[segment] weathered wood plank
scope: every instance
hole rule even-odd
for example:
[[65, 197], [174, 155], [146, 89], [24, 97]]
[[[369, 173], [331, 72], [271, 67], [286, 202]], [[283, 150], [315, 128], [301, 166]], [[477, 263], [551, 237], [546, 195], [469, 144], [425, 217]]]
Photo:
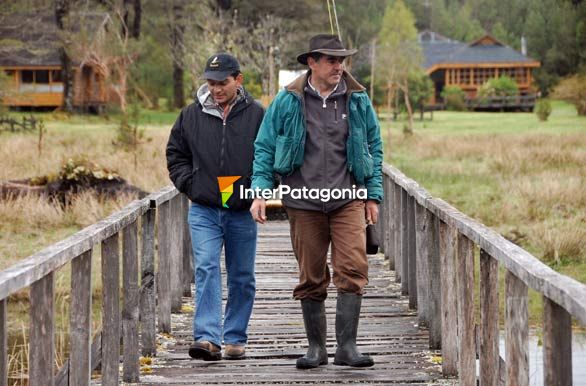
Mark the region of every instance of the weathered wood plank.
[[65, 239], [54, 244], [10, 267], [0, 272], [0, 299], [3, 299], [16, 292], [23, 289], [69, 262], [74, 258], [89, 250], [94, 246], [117, 232], [128, 224], [134, 221], [149, 208], [147, 199], [134, 201], [121, 210]]
[[120, 308], [119, 301], [120, 281], [119, 277], [120, 273], [119, 262], [119, 241], [118, 232], [102, 242], [102, 292], [103, 296], [102, 305], [102, 359], [101, 368], [103, 385], [110, 386], [118, 385], [119, 371], [120, 339]]
[[409, 263], [408, 271], [409, 277], [408, 289], [409, 293], [409, 307], [416, 310], [418, 306], [417, 301], [417, 271], [416, 238], [415, 201], [413, 197], [409, 196], [408, 201], [408, 244], [409, 242], [408, 251], [409, 255], [408, 259]]
[[457, 231], [453, 228], [444, 222], [440, 222], [440, 246], [441, 268], [441, 276], [442, 280], [441, 289], [442, 327], [442, 371], [445, 376], [453, 376], [457, 375], [458, 360], [458, 324], [457, 315], [458, 305], [455, 261], [456, 255]]
[[428, 235], [427, 238], [429, 242], [428, 250], [429, 290], [429, 317], [428, 321], [429, 325], [429, 347], [432, 349], [441, 349], [442, 335], [442, 320], [441, 299], [442, 293], [441, 284], [442, 280], [441, 273], [440, 242], [440, 223], [438, 218], [430, 212], [426, 210], [428, 214], [426, 218]]
[[162, 204], [171, 200], [176, 196], [180, 194], [178, 190], [172, 185], [170, 185], [156, 192], [149, 195], [144, 199], [150, 202], [150, 208], [157, 208]]
[[8, 335], [7, 324], [7, 300], [3, 298], [0, 302], [0, 386], [7, 386], [8, 382], [7, 378], [8, 374], [8, 348], [7, 339]]
[[429, 325], [430, 280], [429, 271], [429, 252], [431, 241], [429, 238], [430, 233], [428, 227], [433, 226], [430, 220], [431, 215], [421, 204], [415, 203], [416, 215], [416, 233], [417, 287], [417, 300], [419, 320], [420, 325], [428, 327]]
[[182, 195], [176, 195], [170, 202], [170, 219], [169, 223], [171, 228], [170, 231], [170, 245], [171, 249], [170, 256], [170, 277], [171, 299], [171, 313], [181, 313], [183, 289], [183, 258], [182, 254], [183, 250], [183, 226], [182, 199]]
[[397, 185], [411, 193], [417, 201], [431, 211], [443, 221], [451, 224], [481, 248], [485, 250], [503, 266], [513, 273], [527, 285], [533, 289], [543, 294], [564, 308], [584, 326], [586, 326], [586, 285], [566, 276], [559, 274], [529, 253], [492, 230], [463, 214], [442, 200], [432, 197], [412, 180], [390, 165], [383, 164], [383, 173], [390, 176]]
[[187, 220], [190, 202], [186, 195], [182, 195], [182, 204], [183, 204], [181, 217], [182, 217], [183, 236], [182, 241], [182, 255], [183, 267], [182, 271], [183, 293], [183, 297], [192, 297], [191, 285], [194, 280], [193, 265], [193, 257], [190, 230], [189, 225]]
[[394, 183], [393, 182], [394, 200], [394, 211], [395, 215], [394, 220], [395, 223], [394, 227], [395, 231], [394, 235], [395, 251], [395, 278], [397, 283], [401, 283], [402, 267], [402, 258], [403, 254], [402, 249], [402, 212], [401, 208], [402, 190], [400, 186]]
[[386, 219], [386, 237], [385, 241], [386, 245], [385, 250], [385, 256], [389, 262], [389, 269], [395, 270], [395, 258], [396, 254], [394, 237], [395, 239], [395, 224], [396, 210], [394, 206], [394, 184], [391, 179], [385, 176], [384, 179], [384, 183], [387, 189], [385, 198], [386, 204], [388, 208]]
[[410, 253], [409, 248], [410, 244], [409, 239], [409, 197], [406, 190], [402, 190], [401, 193], [401, 270], [402, 268], [401, 277], [401, 289], [403, 295], [408, 295], [409, 291], [409, 261]]
[[41, 279], [35, 282], [31, 285], [30, 298], [30, 330], [29, 353], [29, 386], [54, 386], [53, 374], [54, 356], [54, 274], [51, 272]]
[[459, 351], [458, 355], [459, 361], [459, 378], [462, 386], [476, 386], [476, 357], [475, 334], [474, 311], [474, 245], [469, 239], [458, 233], [458, 249], [456, 267], [457, 283]]
[[569, 313], [561, 307], [544, 296], [543, 301], [544, 307], [543, 330], [543, 357], [544, 379], [544, 385], [559, 386], [572, 386], [572, 334], [571, 317]]
[[158, 222], [157, 230], [158, 246], [158, 269], [156, 277], [157, 278], [158, 308], [158, 332], [171, 333], [171, 309], [172, 297], [170, 284], [171, 276], [172, 253], [171, 238], [171, 221], [170, 202], [167, 201], [161, 204], [158, 208], [157, 222]]
[[142, 240], [141, 257], [141, 285], [142, 289], [141, 293], [140, 310], [141, 338], [141, 351], [143, 356], [156, 356], [156, 322], [155, 318], [156, 312], [156, 298], [155, 268], [154, 261], [155, 245], [154, 241], [156, 213], [156, 209], [149, 209], [142, 217], [141, 223], [142, 227], [141, 240]]
[[122, 316], [123, 338], [123, 382], [138, 382], [139, 378], [139, 344], [138, 321], [139, 317], [138, 260], [138, 249], [137, 222], [133, 222], [123, 229], [123, 307]]
[[92, 250], [89, 250], [72, 261], [71, 294], [72, 298], [71, 302], [70, 329], [70, 353], [69, 384], [74, 385], [89, 385], [91, 374], [91, 327], [92, 301], [91, 297], [92, 293], [91, 284]]
[[481, 249], [480, 254], [480, 345], [479, 353], [480, 367], [480, 384], [483, 386], [499, 386], [500, 359], [499, 346], [499, 317], [498, 262]]
[[506, 296], [505, 319], [505, 335], [507, 386], [529, 386], [529, 361], [528, 320], [528, 288], [522, 281], [509, 271], [507, 271], [505, 277]]

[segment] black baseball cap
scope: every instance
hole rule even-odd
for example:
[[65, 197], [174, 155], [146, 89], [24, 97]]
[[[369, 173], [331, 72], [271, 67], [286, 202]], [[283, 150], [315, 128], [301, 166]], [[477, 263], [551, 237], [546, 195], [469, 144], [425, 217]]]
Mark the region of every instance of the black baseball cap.
[[231, 55], [227, 53], [219, 53], [214, 55], [213, 55], [207, 60], [204, 72], [202, 76], [203, 79], [207, 79], [219, 81], [223, 81], [229, 76], [237, 72], [240, 72], [240, 67], [239, 63], [236, 58]]

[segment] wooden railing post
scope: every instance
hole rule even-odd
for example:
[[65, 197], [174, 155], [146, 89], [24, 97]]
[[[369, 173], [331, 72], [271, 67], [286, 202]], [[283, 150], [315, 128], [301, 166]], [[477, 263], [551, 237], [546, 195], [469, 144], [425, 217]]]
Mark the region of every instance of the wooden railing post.
[[30, 319], [29, 356], [29, 386], [54, 386], [53, 372], [54, 358], [54, 273], [50, 272], [42, 278], [38, 280], [31, 285], [30, 298], [30, 306], [31, 310]]
[[171, 265], [170, 269], [171, 275], [171, 313], [180, 313], [182, 306], [183, 284], [183, 259], [182, 255], [183, 251], [183, 232], [184, 228], [183, 223], [183, 208], [181, 195], [177, 195], [171, 199], [171, 220], [170, 218], [171, 231], [170, 235], [171, 241]]
[[402, 282], [402, 258], [403, 254], [402, 249], [402, 211], [401, 207], [402, 193], [402, 189], [397, 183], [393, 182], [393, 193], [394, 217], [394, 240], [395, 248], [394, 246], [395, 256], [395, 282]]
[[69, 380], [69, 385], [78, 385], [80, 386], [89, 385], [91, 377], [91, 334], [92, 296], [91, 279], [92, 257], [92, 249], [72, 260], [71, 292], [70, 341]]
[[544, 309], [543, 328], [543, 357], [544, 379], [544, 385], [561, 386], [572, 386], [572, 342], [571, 316], [566, 310], [545, 296], [543, 298]]
[[188, 222], [188, 214], [190, 205], [189, 200], [186, 195], [182, 195], [182, 203], [181, 224], [183, 228], [182, 256], [183, 266], [182, 274], [183, 288], [183, 297], [192, 297], [191, 284], [194, 281], [192, 255], [192, 248], [190, 230]]
[[171, 229], [170, 222], [170, 202], [166, 201], [158, 207], [158, 247], [158, 270], [156, 278], [158, 297], [158, 332], [171, 333], [171, 263], [171, 239], [170, 235]]
[[498, 274], [498, 262], [481, 248], [480, 253], [480, 344], [479, 352], [480, 368], [480, 386], [499, 386], [500, 363], [499, 344], [499, 317]]
[[442, 221], [440, 224], [440, 245], [441, 267], [441, 280], [442, 278], [441, 291], [442, 325], [442, 371], [445, 376], [452, 376], [457, 375], [458, 357], [458, 325], [457, 314], [458, 306], [455, 262], [457, 237], [455, 229]]
[[441, 260], [440, 255], [440, 220], [429, 211], [426, 219], [427, 225], [426, 227], [428, 235], [428, 252], [429, 288], [429, 336], [431, 349], [440, 349], [442, 344], [442, 306], [441, 302], [442, 294]]
[[409, 197], [407, 191], [401, 188], [401, 272], [401, 293], [406, 296], [409, 292], [409, 249], [409, 203], [408, 205]]
[[385, 201], [388, 209], [385, 219], [386, 228], [385, 243], [385, 255], [389, 262], [389, 269], [395, 270], [395, 257], [396, 255], [394, 237], [395, 239], [395, 223], [396, 211], [394, 207], [394, 184], [390, 177], [385, 175], [384, 178], [384, 182], [386, 189]]
[[409, 264], [408, 269], [409, 280], [408, 284], [409, 300], [409, 308], [413, 309], [417, 309], [418, 306], [417, 301], [417, 270], [416, 247], [415, 201], [414, 197], [408, 195], [408, 220], [407, 224], [408, 236], [408, 260]]
[[7, 327], [7, 300], [3, 298], [0, 302], [0, 386], [7, 386], [8, 382], [8, 349], [7, 338], [8, 334]]
[[528, 287], [518, 278], [514, 274], [507, 270], [505, 278], [506, 296], [506, 308], [505, 326], [506, 336], [505, 340], [506, 354], [506, 363], [507, 385], [513, 386], [528, 386], [529, 382], [528, 323]]
[[119, 274], [119, 239], [118, 232], [102, 242], [102, 291], [103, 295], [102, 310], [102, 361], [101, 365], [102, 373], [102, 385], [107, 386], [117, 386], [119, 377], [120, 345], [120, 316], [119, 293], [120, 289]]
[[139, 381], [139, 353], [138, 330], [139, 304], [138, 275], [137, 222], [135, 221], [123, 229], [123, 296], [124, 302], [122, 315], [123, 329], [123, 381], [134, 383]]
[[459, 351], [459, 377], [462, 386], [476, 386], [476, 355], [475, 334], [474, 311], [474, 244], [466, 237], [458, 233], [458, 249], [456, 265], [458, 309]]
[[142, 228], [141, 269], [141, 284], [142, 290], [141, 294], [140, 311], [141, 335], [141, 348], [143, 356], [156, 356], [156, 322], [155, 318], [156, 310], [156, 289], [154, 259], [155, 244], [154, 243], [155, 226], [156, 210], [151, 208], [141, 218]]
[[430, 281], [428, 265], [429, 261], [429, 252], [430, 244], [428, 227], [430, 226], [428, 219], [431, 215], [424, 207], [416, 202], [415, 212], [416, 210], [416, 239], [417, 281], [417, 299], [419, 322], [419, 326], [429, 326], [429, 303], [430, 293], [429, 289]]

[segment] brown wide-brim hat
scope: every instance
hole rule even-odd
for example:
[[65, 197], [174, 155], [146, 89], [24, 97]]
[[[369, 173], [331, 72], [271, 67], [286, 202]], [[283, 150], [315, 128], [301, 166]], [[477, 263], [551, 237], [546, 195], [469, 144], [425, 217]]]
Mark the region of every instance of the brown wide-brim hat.
[[313, 53], [320, 53], [326, 55], [344, 57], [354, 55], [357, 51], [357, 49], [345, 49], [345, 48], [340, 40], [336, 35], [320, 34], [311, 38], [309, 42], [309, 51], [308, 51], [297, 56], [297, 61], [302, 64], [307, 65], [307, 58]]

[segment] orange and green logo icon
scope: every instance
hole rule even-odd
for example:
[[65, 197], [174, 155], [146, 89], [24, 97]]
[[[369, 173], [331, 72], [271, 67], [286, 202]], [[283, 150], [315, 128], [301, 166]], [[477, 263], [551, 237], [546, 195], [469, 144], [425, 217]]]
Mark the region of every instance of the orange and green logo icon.
[[228, 208], [227, 202], [232, 195], [234, 191], [234, 187], [233, 185], [237, 180], [241, 178], [241, 176], [224, 176], [222, 177], [217, 177], [219, 187], [221, 194], [221, 198], [223, 207]]

